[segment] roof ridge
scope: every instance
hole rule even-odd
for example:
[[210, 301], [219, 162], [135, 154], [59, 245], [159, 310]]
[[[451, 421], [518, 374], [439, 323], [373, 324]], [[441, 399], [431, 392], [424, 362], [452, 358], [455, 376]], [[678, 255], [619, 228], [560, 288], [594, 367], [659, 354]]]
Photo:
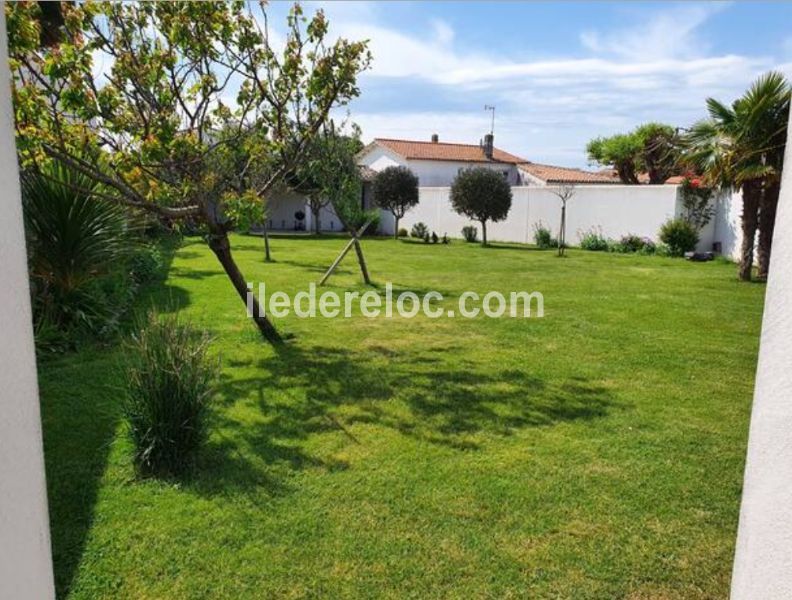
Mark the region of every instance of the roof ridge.
[[531, 161], [525, 161], [517, 164], [522, 165], [532, 165], [542, 167], [548, 167], [560, 169], [580, 171], [580, 172], [588, 174], [603, 174], [598, 171], [591, 171], [583, 169], [579, 167], [570, 167], [545, 163], [539, 163]]
[[480, 148], [482, 144], [476, 144], [457, 142], [451, 142], [437, 141], [437, 142], [421, 140], [413, 140], [401, 138], [378, 138], [374, 138], [374, 141], [386, 141], [401, 142], [415, 144], [438, 145], [449, 145], [471, 147]]

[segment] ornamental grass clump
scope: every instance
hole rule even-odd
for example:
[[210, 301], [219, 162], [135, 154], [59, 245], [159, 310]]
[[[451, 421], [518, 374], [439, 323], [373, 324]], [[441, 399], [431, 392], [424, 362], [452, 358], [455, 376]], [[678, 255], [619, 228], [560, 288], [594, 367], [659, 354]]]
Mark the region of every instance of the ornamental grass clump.
[[138, 472], [144, 475], [167, 476], [181, 474], [193, 464], [197, 453], [207, 435], [207, 416], [218, 366], [208, 356], [209, 336], [186, 323], [181, 322], [177, 316], [160, 316], [153, 311], [148, 314], [143, 325], [132, 338], [128, 371], [128, 392], [124, 405], [124, 412], [134, 449], [133, 459]]

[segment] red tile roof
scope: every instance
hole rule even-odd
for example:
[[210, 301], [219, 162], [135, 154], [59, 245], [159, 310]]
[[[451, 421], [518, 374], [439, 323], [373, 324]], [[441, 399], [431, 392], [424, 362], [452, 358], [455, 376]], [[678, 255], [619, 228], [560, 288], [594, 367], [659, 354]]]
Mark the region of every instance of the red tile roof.
[[[620, 181], [616, 170], [611, 168], [603, 168], [597, 173], [610, 176], [617, 183]], [[686, 177], [683, 175], [675, 175], [668, 178], [664, 183], [670, 185], [680, 185]], [[649, 184], [649, 175], [645, 172], [638, 173], [638, 180], [640, 184]]]
[[481, 145], [438, 142], [429, 142], [379, 138], [375, 138], [374, 143], [378, 144], [387, 148], [406, 159], [419, 160], [431, 160], [465, 162], [494, 162], [514, 164], [525, 162], [523, 159], [494, 147], [492, 159], [487, 158]]
[[619, 180], [612, 177], [606, 174], [594, 172], [584, 171], [580, 169], [560, 167], [529, 162], [518, 163], [519, 169], [549, 184], [618, 184]]

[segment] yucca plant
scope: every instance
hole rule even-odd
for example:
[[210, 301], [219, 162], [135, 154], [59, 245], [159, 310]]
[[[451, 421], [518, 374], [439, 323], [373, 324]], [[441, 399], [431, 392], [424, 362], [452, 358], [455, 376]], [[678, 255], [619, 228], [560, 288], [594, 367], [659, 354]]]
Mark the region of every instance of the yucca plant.
[[162, 316], [153, 311], [148, 314], [138, 332], [132, 338], [128, 372], [128, 391], [124, 405], [124, 412], [134, 448], [134, 463], [142, 475], [176, 475], [182, 473], [193, 463], [198, 450], [206, 438], [208, 406], [212, 397], [217, 366], [208, 356], [209, 338], [206, 333], [197, 330], [174, 315]]
[[108, 298], [97, 281], [123, 264], [133, 240], [124, 210], [119, 205], [106, 202], [83, 190], [95, 190], [96, 186], [83, 175], [56, 162], [51, 162], [37, 171], [24, 172], [23, 177], [23, 202], [32, 289], [36, 319], [47, 319], [52, 326], [66, 331], [76, 326], [85, 326], [90, 330], [96, 330], [119, 310], [112, 303], [116, 298]]

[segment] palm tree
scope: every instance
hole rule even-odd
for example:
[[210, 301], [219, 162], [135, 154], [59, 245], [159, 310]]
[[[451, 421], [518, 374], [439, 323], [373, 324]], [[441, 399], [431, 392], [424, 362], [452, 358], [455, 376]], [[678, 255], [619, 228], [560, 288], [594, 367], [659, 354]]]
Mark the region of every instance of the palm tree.
[[760, 228], [759, 265], [759, 277], [766, 277], [769, 265], [770, 251], [783, 155], [789, 106], [790, 88], [784, 76], [776, 72], [769, 72], [758, 79], [744, 95], [728, 106], [712, 98], [707, 99], [709, 118], [695, 124], [686, 136], [688, 159], [703, 175], [708, 184], [727, 190], [741, 190], [743, 199], [742, 234], [743, 234], [739, 275], [742, 280], [751, 280], [756, 232]]

